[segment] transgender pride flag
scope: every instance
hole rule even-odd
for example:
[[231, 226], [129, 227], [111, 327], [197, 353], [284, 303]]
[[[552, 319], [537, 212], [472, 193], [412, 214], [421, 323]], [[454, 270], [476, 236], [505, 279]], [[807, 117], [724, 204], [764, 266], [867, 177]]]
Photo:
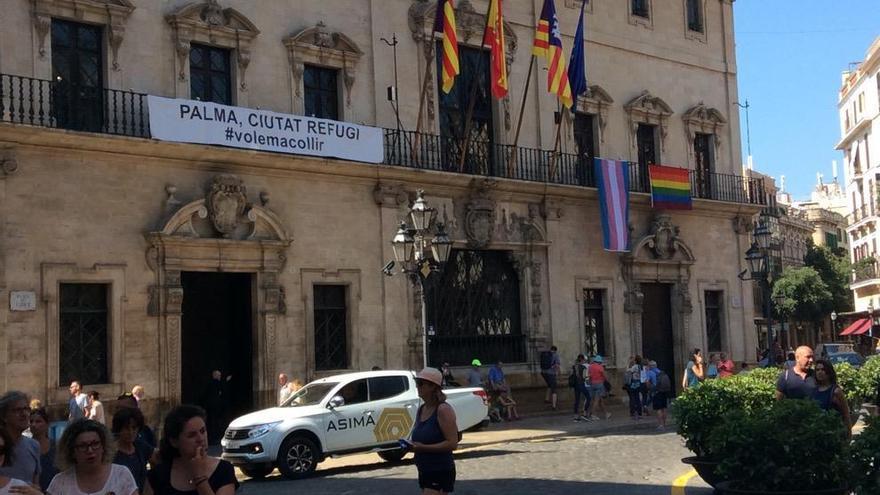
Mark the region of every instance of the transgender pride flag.
[[603, 246], [605, 250], [617, 252], [629, 252], [629, 232], [628, 228], [629, 208], [629, 185], [628, 162], [624, 161], [596, 158], [594, 162], [595, 175], [598, 187], [603, 235]]

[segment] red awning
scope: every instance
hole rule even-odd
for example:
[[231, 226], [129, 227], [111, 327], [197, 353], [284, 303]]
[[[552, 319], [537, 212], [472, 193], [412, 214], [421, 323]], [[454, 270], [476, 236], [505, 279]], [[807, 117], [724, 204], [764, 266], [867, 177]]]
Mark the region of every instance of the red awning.
[[865, 333], [870, 329], [871, 325], [871, 320], [868, 318], [864, 318], [857, 320], [844, 329], [840, 334], [841, 336], [850, 335], [857, 335]]

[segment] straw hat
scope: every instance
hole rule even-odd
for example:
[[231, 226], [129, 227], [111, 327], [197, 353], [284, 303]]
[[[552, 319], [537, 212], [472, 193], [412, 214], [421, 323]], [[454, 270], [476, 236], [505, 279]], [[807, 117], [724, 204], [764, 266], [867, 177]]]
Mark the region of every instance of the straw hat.
[[430, 382], [435, 384], [439, 387], [442, 387], [442, 373], [438, 369], [427, 367], [417, 373], [416, 378]]

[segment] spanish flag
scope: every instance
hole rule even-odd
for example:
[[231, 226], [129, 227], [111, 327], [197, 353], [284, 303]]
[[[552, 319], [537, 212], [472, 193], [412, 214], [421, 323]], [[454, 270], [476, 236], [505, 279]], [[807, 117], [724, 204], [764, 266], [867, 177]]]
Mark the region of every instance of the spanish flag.
[[442, 33], [441, 75], [442, 87], [443, 92], [448, 94], [451, 90], [454, 84], [456, 76], [460, 73], [454, 4], [454, 0], [439, 0], [437, 6], [434, 28], [434, 32]]
[[652, 208], [657, 209], [667, 209], [688, 210], [692, 209], [692, 204], [688, 169], [658, 165], [649, 165], [649, 170], [652, 199]]
[[505, 42], [503, 30], [503, 21], [501, 0], [490, 0], [489, 14], [487, 18], [487, 26], [483, 44], [491, 46], [490, 57], [491, 87], [492, 95], [499, 100], [508, 94], [508, 88], [507, 69], [504, 49]]
[[572, 93], [566, 66], [566, 59], [564, 55], [558, 20], [553, 0], [544, 0], [542, 12], [539, 19], [533, 44], [533, 55], [547, 59], [548, 70], [548, 92], [556, 95], [566, 108], [571, 108], [573, 103]]

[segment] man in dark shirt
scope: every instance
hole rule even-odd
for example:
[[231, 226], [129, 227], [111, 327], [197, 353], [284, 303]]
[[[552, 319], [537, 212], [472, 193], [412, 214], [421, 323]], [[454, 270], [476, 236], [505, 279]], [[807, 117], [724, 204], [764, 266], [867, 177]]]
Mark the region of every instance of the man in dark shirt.
[[817, 388], [817, 384], [812, 369], [814, 354], [812, 349], [807, 346], [801, 346], [796, 349], [795, 354], [795, 364], [792, 368], [782, 371], [778, 378], [776, 388], [776, 399], [781, 400], [782, 398], [799, 399], [811, 399]]

